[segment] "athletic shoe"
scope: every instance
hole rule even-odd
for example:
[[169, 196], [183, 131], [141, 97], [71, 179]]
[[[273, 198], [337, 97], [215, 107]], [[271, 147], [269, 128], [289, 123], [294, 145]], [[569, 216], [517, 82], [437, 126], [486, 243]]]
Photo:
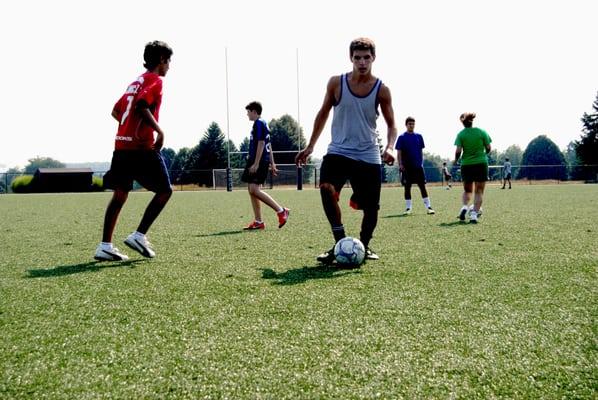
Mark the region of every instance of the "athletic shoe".
[[247, 230], [261, 230], [265, 229], [265, 224], [264, 222], [260, 222], [254, 221], [244, 228], [242, 229]]
[[370, 260], [379, 260], [380, 257], [370, 248], [368, 246], [366, 249], [365, 255], [365, 259]]
[[151, 244], [144, 235], [141, 239], [133, 233], [126, 238], [124, 242], [127, 246], [136, 251], [140, 253], [143, 257], [151, 258], [155, 257], [155, 251], [151, 248]]
[[468, 209], [466, 208], [462, 208], [458, 216], [458, 219], [461, 221], [465, 221], [465, 219]]
[[428, 207], [427, 212], [427, 214], [431, 215], [435, 214], [435, 211], [430, 207]]
[[104, 249], [100, 244], [96, 250], [94, 258], [99, 261], [126, 261], [130, 258], [128, 256], [120, 252], [117, 248], [113, 247], [110, 249]]
[[475, 224], [479, 223], [478, 222], [478, 216], [476, 212], [471, 212], [470, 215], [470, 223]]
[[407, 208], [403, 213], [403, 215], [408, 215], [412, 214], [412, 210], [411, 208]]
[[277, 213], [278, 218], [279, 222], [279, 228], [282, 228], [286, 223], [288, 219], [290, 212], [291, 211], [287, 208], [283, 208], [283, 211]]
[[329, 250], [317, 256], [317, 261], [325, 265], [331, 265], [333, 264], [335, 260], [334, 251], [334, 247]]

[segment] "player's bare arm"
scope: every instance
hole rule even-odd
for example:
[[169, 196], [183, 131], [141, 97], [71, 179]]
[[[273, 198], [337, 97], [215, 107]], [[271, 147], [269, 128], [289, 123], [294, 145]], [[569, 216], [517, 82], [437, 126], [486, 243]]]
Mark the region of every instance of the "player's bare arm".
[[382, 156], [384, 162], [389, 165], [393, 164], [395, 160], [393, 153], [393, 148], [397, 135], [397, 129], [395, 123], [394, 111], [392, 105], [392, 99], [390, 90], [386, 85], [382, 85], [379, 93], [378, 98], [383, 116], [387, 125], [387, 144]]
[[328, 118], [330, 111], [336, 102], [336, 100], [340, 94], [340, 76], [334, 76], [329, 79], [324, 100], [322, 105], [315, 118], [311, 137], [309, 142], [305, 149], [304, 149], [297, 154], [295, 161], [297, 165], [305, 165], [308, 157], [313, 151], [313, 149], [322, 132]]
[[458, 162], [461, 156], [462, 152], [462, 148], [461, 146], [457, 146], [455, 152], [455, 157], [453, 163], [453, 165], [456, 165]]
[[145, 123], [149, 125], [155, 131], [157, 135], [155, 141], [154, 148], [156, 151], [160, 151], [163, 145], [164, 141], [164, 133], [160, 127], [158, 123], [151, 112], [148, 107], [139, 107], [139, 111]]
[[249, 173], [254, 174], [257, 172], [261, 158], [262, 158], [263, 151], [265, 146], [265, 141], [263, 140], [259, 140], [257, 144], [256, 151], [255, 159], [253, 163], [250, 167], [249, 169]]
[[273, 176], [278, 176], [278, 171], [274, 158], [274, 154], [271, 148], [270, 150], [270, 169], [272, 173]]

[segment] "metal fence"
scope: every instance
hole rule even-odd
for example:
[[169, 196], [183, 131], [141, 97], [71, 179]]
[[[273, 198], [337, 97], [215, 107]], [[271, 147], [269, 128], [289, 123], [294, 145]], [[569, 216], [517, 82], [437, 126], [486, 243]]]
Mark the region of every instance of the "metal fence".
[[[521, 165], [513, 165], [512, 170], [512, 184], [587, 183], [598, 183], [598, 165], [576, 165], [572, 166], [558, 165], [541, 165], [537, 166]], [[169, 170], [172, 180], [173, 189], [179, 191], [218, 190], [227, 190], [226, 169], [212, 169], [208, 170]], [[297, 188], [301, 176], [302, 188], [317, 188], [319, 184], [320, 165], [307, 165], [299, 170], [294, 164], [279, 164], [277, 177], [269, 172], [264, 187], [269, 188]], [[397, 186], [401, 184], [401, 175], [397, 166], [384, 166], [381, 171], [384, 186]], [[13, 193], [13, 182], [25, 174], [0, 173], [0, 194]], [[426, 179], [429, 185], [446, 185], [441, 168], [424, 168]], [[502, 183], [503, 177], [503, 167], [499, 165], [489, 166], [489, 183]], [[241, 181], [242, 169], [231, 169], [232, 190], [246, 189], [247, 185]], [[451, 171], [453, 182], [459, 182], [461, 178], [459, 168], [453, 167]], [[93, 175], [101, 179], [106, 171], [96, 171]], [[135, 185], [133, 190], [143, 190], [141, 186]]]

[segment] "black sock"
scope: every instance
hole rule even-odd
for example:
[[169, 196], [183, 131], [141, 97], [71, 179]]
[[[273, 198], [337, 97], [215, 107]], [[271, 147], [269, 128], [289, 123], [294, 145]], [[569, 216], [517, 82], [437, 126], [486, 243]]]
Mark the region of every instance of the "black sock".
[[335, 243], [346, 236], [343, 225], [339, 225], [341, 226], [334, 226], [332, 227], [332, 231], [335, 241]]

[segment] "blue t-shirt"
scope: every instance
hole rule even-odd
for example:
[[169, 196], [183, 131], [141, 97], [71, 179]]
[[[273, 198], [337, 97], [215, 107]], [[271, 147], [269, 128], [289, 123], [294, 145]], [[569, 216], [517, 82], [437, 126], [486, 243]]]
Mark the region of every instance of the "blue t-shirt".
[[398, 137], [395, 147], [396, 149], [401, 151], [401, 161], [405, 168], [414, 168], [423, 167], [423, 153], [422, 151], [425, 147], [424, 141], [421, 134], [405, 132]]
[[264, 141], [264, 149], [262, 153], [262, 157], [260, 162], [264, 163], [269, 163], [270, 159], [270, 151], [271, 147], [270, 142], [270, 132], [265, 121], [261, 119], [257, 119], [254, 123], [250, 135], [249, 152], [247, 157], [249, 161], [254, 161], [256, 156], [257, 146], [258, 142], [262, 140]]

